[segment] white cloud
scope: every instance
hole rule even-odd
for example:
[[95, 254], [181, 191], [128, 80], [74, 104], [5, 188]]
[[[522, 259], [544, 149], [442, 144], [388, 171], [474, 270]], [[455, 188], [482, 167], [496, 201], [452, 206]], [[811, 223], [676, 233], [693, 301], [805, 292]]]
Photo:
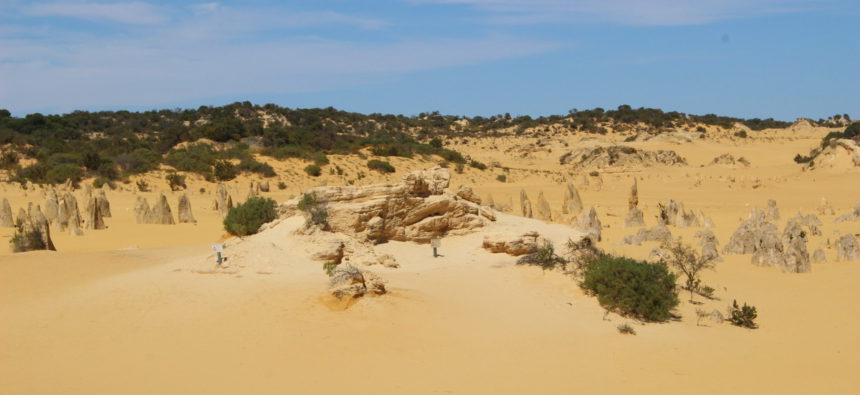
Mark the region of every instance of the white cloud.
[[23, 8], [23, 13], [30, 16], [51, 17], [63, 17], [90, 20], [98, 20], [115, 22], [127, 24], [147, 25], [164, 23], [167, 19], [167, 15], [160, 8], [148, 3], [140, 2], [110, 3], [76, 2], [57, 2], [36, 4]]
[[633, 0], [410, 0], [414, 3], [460, 4], [472, 6], [488, 13], [487, 20], [491, 22], [517, 24], [550, 23], [559, 23], [580, 20], [600, 20], [633, 25], [680, 25], [703, 24], [720, 20], [799, 10], [825, 0]]

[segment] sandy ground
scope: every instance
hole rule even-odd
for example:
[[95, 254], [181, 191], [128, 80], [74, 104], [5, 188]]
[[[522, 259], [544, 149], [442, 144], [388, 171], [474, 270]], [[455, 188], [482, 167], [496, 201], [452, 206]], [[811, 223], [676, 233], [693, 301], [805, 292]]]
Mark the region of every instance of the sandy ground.
[[[389, 295], [364, 298], [346, 308], [326, 295], [327, 278], [319, 265], [298, 253], [305, 247], [288, 236], [289, 220], [267, 235], [279, 259], [252, 265], [215, 267], [208, 245], [224, 238], [218, 215], [211, 209], [213, 186], [193, 179], [188, 190], [198, 224], [136, 225], [133, 220], [134, 193], [108, 191], [114, 217], [106, 219], [109, 230], [87, 232], [83, 237], [54, 234], [58, 252], [11, 253], [0, 248], [0, 393], [87, 393], [423, 393], [856, 393], [860, 383], [854, 372], [860, 364], [860, 308], [853, 301], [860, 297], [860, 262], [837, 262], [828, 244], [845, 232], [860, 233], [860, 222], [833, 224], [834, 215], [821, 215], [823, 235], [811, 238], [809, 249], [824, 248], [829, 262], [814, 265], [810, 274], [797, 275], [751, 265], [748, 256], [728, 256], [704, 277], [716, 290], [718, 299], [695, 305], [684, 300], [677, 310], [682, 320], [661, 324], [644, 324], [605, 312], [593, 298], [583, 295], [574, 281], [563, 274], [514, 265], [514, 258], [480, 250], [481, 233], [444, 238], [441, 258], [433, 259], [428, 246], [393, 241], [377, 248], [398, 258], [400, 269], [372, 268], [388, 281]], [[768, 199], [777, 199], [784, 221], [799, 211], [813, 214], [822, 196], [828, 198], [840, 215], [860, 200], [860, 171], [841, 168], [804, 173], [790, 158], [817, 145], [825, 130], [806, 130], [786, 136], [773, 132], [763, 138], [704, 140], [683, 144], [647, 142], [630, 145], [651, 149], [673, 149], [688, 159], [689, 167], [603, 172], [603, 188], [579, 188], [586, 206], [594, 205], [605, 227], [601, 248], [643, 259], [655, 245], [620, 246], [620, 239], [637, 230], [622, 228], [630, 183], [639, 178], [640, 204], [649, 227], [656, 223], [657, 203], [672, 198], [713, 218], [721, 247], [753, 206], [763, 207]], [[463, 183], [502, 204], [511, 199], [518, 215], [518, 190], [524, 187], [534, 201], [542, 189], [554, 210], [561, 207], [563, 181], [579, 179], [558, 164], [558, 157], [583, 137], [569, 136], [552, 143], [550, 150], [520, 157], [504, 150], [532, 140], [505, 138], [457, 142], [454, 148], [488, 164], [494, 160], [512, 170], [468, 168], [453, 177], [453, 188]], [[384, 177], [362, 169], [363, 160], [333, 157], [346, 174], [310, 179], [301, 174], [302, 162], [273, 162], [279, 173], [267, 195], [281, 201], [314, 185], [382, 182]], [[756, 305], [760, 329], [746, 330], [726, 324], [697, 323], [695, 308], [724, 310], [733, 298]], [[554, 226], [502, 215], [509, 226], [538, 228], [558, 244], [576, 234], [558, 212]], [[28, 201], [41, 201], [40, 191], [23, 191], [0, 185], [0, 196], [10, 197], [14, 212]], [[706, 166], [712, 158], [726, 152], [749, 159], [752, 167]], [[429, 165], [421, 159], [393, 159], [399, 175]], [[248, 178], [231, 181], [234, 199], [245, 200]], [[615, 327], [625, 322], [634, 326], [637, 336], [621, 336]], [[691, 243], [696, 229], [671, 230]], [[0, 228], [0, 244], [5, 245], [13, 229]], [[164, 189], [162, 176], [152, 175], [150, 184]], [[289, 185], [284, 191], [276, 188], [278, 178]], [[497, 174], [508, 174], [507, 183], [496, 181]], [[169, 194], [175, 210], [177, 195]]]

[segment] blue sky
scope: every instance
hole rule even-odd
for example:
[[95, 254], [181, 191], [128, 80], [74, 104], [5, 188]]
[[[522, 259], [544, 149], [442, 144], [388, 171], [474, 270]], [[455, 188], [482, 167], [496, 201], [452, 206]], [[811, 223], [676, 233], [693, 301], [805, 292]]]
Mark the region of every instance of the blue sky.
[[797, 117], [819, 118], [842, 112], [860, 118], [860, 4], [855, 0], [369, 0], [171, 2], [165, 1], [32, 1], [0, 0], [4, 14], [0, 19], [0, 106], [19, 116], [30, 112], [61, 113], [75, 110], [191, 108], [246, 100], [261, 104], [270, 102], [289, 107], [335, 107], [351, 111], [414, 114], [432, 111], [462, 115], [490, 115], [508, 112], [515, 115], [562, 114], [573, 108], [614, 107], [625, 104], [686, 112], [792, 120]]

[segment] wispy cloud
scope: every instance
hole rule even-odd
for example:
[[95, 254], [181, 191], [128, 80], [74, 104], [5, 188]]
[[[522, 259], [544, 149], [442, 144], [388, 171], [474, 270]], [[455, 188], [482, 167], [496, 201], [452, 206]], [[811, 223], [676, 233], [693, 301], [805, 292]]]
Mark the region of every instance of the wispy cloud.
[[25, 7], [22, 10], [25, 15], [45, 17], [60, 17], [99, 21], [107, 21], [128, 24], [143, 25], [160, 24], [166, 22], [168, 17], [164, 10], [152, 4], [141, 2], [107, 3], [77, 2], [56, 2], [54, 3], [40, 3]]
[[489, 22], [511, 24], [556, 23], [575, 21], [597, 20], [632, 25], [688, 25], [703, 24], [721, 20], [802, 10], [825, 1], [822, 0], [626, 0], [408, 0], [415, 3], [457, 4], [470, 6], [488, 13], [485, 20]]

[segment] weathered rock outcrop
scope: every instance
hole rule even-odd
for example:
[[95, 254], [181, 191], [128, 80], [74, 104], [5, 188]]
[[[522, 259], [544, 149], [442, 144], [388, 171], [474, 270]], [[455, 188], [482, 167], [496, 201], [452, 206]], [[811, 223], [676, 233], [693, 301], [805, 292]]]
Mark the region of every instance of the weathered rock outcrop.
[[698, 215], [690, 209], [690, 211], [686, 211], [683, 203], [677, 203], [673, 200], [669, 200], [669, 202], [665, 205], [658, 203], [658, 206], [660, 211], [658, 221], [660, 224], [676, 226], [680, 228], [695, 227], [700, 227], [704, 216], [703, 214]]
[[790, 221], [783, 234], [783, 242], [785, 249], [783, 256], [783, 269], [795, 273], [806, 273], [811, 271], [811, 266], [810, 257], [807, 248], [807, 241], [805, 233], [801, 231], [798, 222]]
[[852, 234], [845, 234], [836, 241], [835, 246], [837, 253], [837, 261], [845, 261], [860, 260], [860, 246], [856, 237]]
[[819, 215], [835, 215], [835, 211], [833, 207], [829, 201], [826, 198], [822, 197], [818, 207], [818, 211]]
[[97, 195], [97, 202], [99, 206], [99, 210], [102, 216], [102, 217], [109, 218], [112, 216], [110, 203], [107, 198], [104, 189], [99, 189]]
[[638, 207], [639, 198], [638, 197], [638, 185], [635, 177], [633, 183], [628, 201], [628, 212], [625, 217], [624, 224], [625, 227], [638, 227], [645, 226], [644, 219], [644, 214]]
[[825, 263], [826, 261], [826, 256], [825, 251], [821, 249], [818, 249], [813, 253], [811, 258], [813, 263]]
[[628, 168], [638, 168], [662, 165], [667, 166], [683, 166], [687, 164], [686, 160], [673, 151], [666, 150], [648, 151], [625, 146], [615, 145], [611, 146], [585, 147], [565, 154], [560, 158], [561, 165], [573, 165], [574, 169], [587, 169], [617, 167]]
[[10, 205], [8, 199], [4, 197], [0, 203], [0, 227], [12, 227], [15, 225], [12, 210]]
[[165, 195], [161, 193], [157, 199], [157, 200], [151, 208], [149, 214], [146, 219], [146, 223], [151, 224], [158, 224], [171, 225], [175, 224], [170, 206]]
[[707, 230], [698, 231], [694, 237], [698, 238], [700, 244], [702, 248], [701, 255], [703, 258], [715, 261], [721, 259], [718, 250], [718, 241], [715, 235], [712, 231], [705, 229]]
[[806, 244], [806, 236], [799, 223], [795, 221], [789, 221], [781, 239], [777, 234], [777, 227], [772, 223], [766, 220], [769, 214], [761, 211], [753, 210], [748, 220], [744, 221], [731, 237], [723, 252], [730, 254], [752, 254], [751, 263], [762, 266], [777, 266], [788, 272], [802, 273], [811, 271], [809, 256]]
[[29, 224], [24, 227], [31, 226], [39, 234], [43, 244], [47, 250], [56, 250], [50, 234], [50, 226], [48, 220], [41, 211], [40, 207], [37, 204], [29, 216]]
[[69, 234], [74, 235], [80, 235], [84, 234], [81, 230], [82, 224], [82, 220], [76, 198], [71, 193], [66, 192], [61, 199], [59, 203], [58, 213], [59, 221], [61, 225], [60, 230], [68, 228]]
[[58, 226], [59, 204], [59, 200], [57, 196], [55, 191], [51, 188], [46, 196], [44, 214], [50, 224], [56, 227]]
[[541, 190], [538, 195], [537, 202], [536, 207], [537, 205], [537, 219], [548, 221], [552, 221], [552, 214], [550, 206]]
[[106, 229], [101, 212], [101, 208], [98, 201], [98, 197], [94, 196], [91, 196], [88, 201], [85, 210], [85, 215], [83, 223], [85, 229], [94, 230]]
[[590, 238], [594, 241], [601, 241], [602, 235], [602, 225], [593, 206], [589, 211], [581, 213], [576, 219], [573, 225], [574, 228], [584, 233], [586, 237]]
[[726, 153], [719, 156], [713, 159], [710, 163], [710, 165], [723, 165], [734, 166], [739, 164], [746, 167], [750, 166], [750, 162], [743, 157], [735, 158], [730, 154]]
[[138, 195], [135, 204], [134, 208], [136, 223], [141, 224], [147, 223], [147, 220], [150, 215], [150, 208], [148, 203], [146, 199], [142, 196]]
[[531, 231], [518, 235], [511, 233], [491, 234], [485, 236], [482, 245], [483, 248], [493, 253], [504, 253], [514, 256], [519, 256], [536, 252], [538, 248], [545, 240], [537, 232]]
[[532, 208], [531, 203], [525, 190], [521, 188], [520, 195], [520, 205], [522, 216], [528, 218], [532, 218], [533, 216]]
[[178, 199], [178, 223], [195, 223], [197, 222], [193, 215], [191, 205], [189, 199], [184, 192]]
[[666, 225], [659, 224], [651, 228], [639, 230], [636, 235], [629, 235], [624, 237], [621, 244], [640, 245], [645, 241], [664, 242], [671, 241], [672, 237], [671, 231], [669, 229]]
[[842, 215], [835, 219], [836, 224], [837, 223], [849, 221], [856, 221], [860, 220], [860, 201], [853, 208], [852, 212]]
[[233, 200], [224, 184], [218, 184], [216, 191], [216, 197], [214, 203], [214, 209], [219, 212], [222, 217], [226, 217], [227, 214], [232, 207], [233, 209]]
[[765, 220], [770, 221], [776, 221], [780, 219], [780, 215], [779, 210], [777, 206], [777, 202], [772, 199], [767, 201], [767, 207], [765, 211]]
[[[418, 171], [405, 175], [400, 183], [363, 186], [316, 187], [307, 191], [315, 196], [316, 200], [327, 212], [327, 224], [331, 231], [355, 236], [359, 239], [380, 242], [388, 240], [428, 242], [433, 238], [444, 236], [450, 232], [461, 233], [484, 226], [486, 221], [496, 221], [492, 210], [461, 198], [446, 189], [451, 174], [440, 166], [429, 170]], [[282, 216], [289, 216], [297, 213], [298, 198], [282, 203], [279, 209]]]
[[583, 204], [580, 196], [578, 191], [575, 186], [571, 182], [567, 182], [564, 192], [562, 211], [562, 213], [566, 214], [570, 214], [575, 216], [580, 214], [583, 209]]
[[480, 205], [483, 202], [479, 195], [473, 191], [471, 187], [465, 186], [461, 186], [458, 190], [456, 194], [459, 197], [467, 201]]
[[359, 269], [351, 264], [340, 264], [334, 271], [330, 281], [330, 292], [336, 297], [340, 299], [347, 298], [357, 298], [369, 294], [381, 295], [386, 293], [385, 282], [377, 275], [369, 271]]

